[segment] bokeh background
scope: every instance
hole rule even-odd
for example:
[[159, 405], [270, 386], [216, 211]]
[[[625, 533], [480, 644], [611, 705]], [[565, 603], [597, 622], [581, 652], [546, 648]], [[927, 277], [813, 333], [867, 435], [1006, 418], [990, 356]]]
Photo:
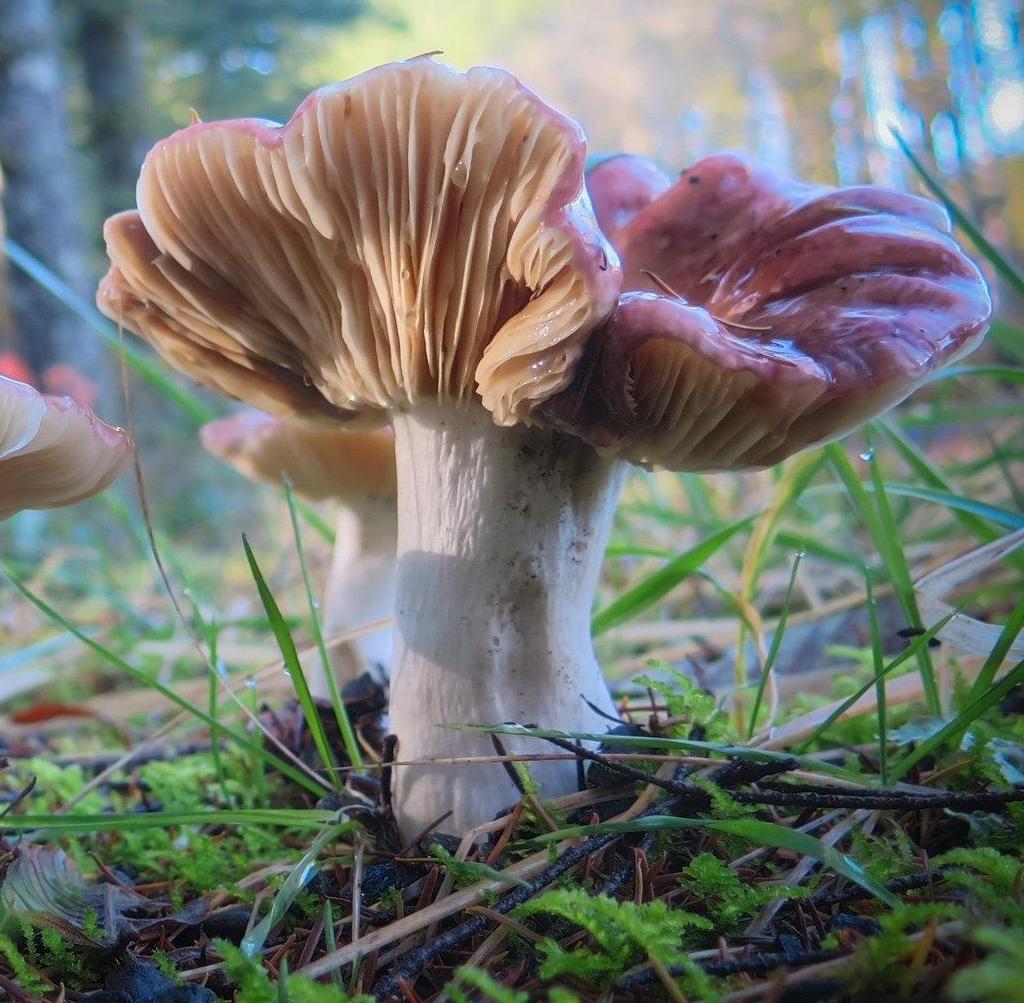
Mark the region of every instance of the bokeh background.
[[[105, 264], [100, 229], [107, 214], [131, 206], [140, 161], [153, 140], [188, 123], [193, 112], [207, 119], [246, 114], [284, 120], [307, 90], [382, 62], [436, 50], [459, 68], [480, 62], [504, 65], [584, 125], [594, 151], [626, 150], [651, 155], [674, 170], [718, 148], [740, 149], [814, 180], [916, 188], [919, 182], [893, 135], [897, 129], [996, 243], [1018, 259], [1024, 242], [1024, 0], [496, 0], [206, 0], [0, 0], [0, 165], [7, 179], [3, 203], [9, 238], [49, 268], [68, 288], [57, 297], [11, 260], [0, 277], [0, 352], [7, 365], [21, 365], [36, 381], [92, 399], [103, 417], [125, 421], [118, 356], [69, 305], [71, 295], [89, 303]], [[263, 496], [201, 453], [195, 421], [130, 373], [131, 417], [157, 529], [202, 547], [236, 540], [239, 529], [256, 520]], [[25, 513], [0, 530], [5, 551], [22, 557], [45, 550], [58, 526], [62, 541], [96, 532], [92, 512], [137, 506], [130, 477], [113, 494], [67, 513]], [[1002, 296], [1001, 316], [1016, 324], [1021, 304]], [[228, 404], [206, 396], [210, 408], [223, 414]]]

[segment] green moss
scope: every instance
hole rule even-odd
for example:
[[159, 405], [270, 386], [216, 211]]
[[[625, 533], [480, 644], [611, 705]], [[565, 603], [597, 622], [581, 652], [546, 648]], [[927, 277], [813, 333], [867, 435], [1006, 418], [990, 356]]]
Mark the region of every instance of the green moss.
[[0, 934], [0, 952], [6, 960], [14, 976], [16, 982], [27, 994], [35, 994], [41, 997], [47, 986], [33, 971], [30, 961], [26, 959], [11, 937], [5, 934]]
[[662, 899], [640, 905], [630, 902], [620, 902], [604, 895], [590, 895], [584, 889], [568, 887], [551, 890], [520, 906], [512, 914], [518, 918], [541, 914], [559, 917], [587, 931], [593, 947], [576, 947], [568, 951], [551, 937], [540, 942], [538, 949], [544, 959], [539, 970], [543, 979], [556, 979], [568, 976], [585, 979], [606, 987], [636, 964], [646, 959], [653, 959], [664, 965], [688, 964], [686, 940], [691, 930], [711, 930], [712, 924], [706, 918], [671, 907]]
[[693, 859], [680, 875], [680, 883], [693, 896], [712, 923], [714, 932], [723, 935], [734, 932], [742, 922], [751, 920], [760, 908], [779, 898], [805, 898], [809, 893], [807, 889], [778, 884], [752, 884], [743, 880], [737, 872], [713, 854], [704, 852]]
[[330, 985], [319, 984], [306, 977], [288, 974], [282, 969], [280, 980], [276, 983], [272, 982], [266, 970], [255, 960], [247, 956], [235, 946], [223, 940], [217, 940], [214, 945], [223, 958], [223, 967], [236, 984], [236, 998], [247, 1003], [374, 1003], [373, 997], [363, 995], [349, 995]]
[[455, 971], [451, 981], [446, 988], [448, 996], [455, 1003], [472, 1003], [473, 998], [464, 990], [463, 986], [477, 991], [477, 998], [495, 1003], [528, 1003], [528, 993], [515, 991], [503, 985], [482, 970], [464, 965]]
[[702, 739], [710, 742], [731, 743], [737, 740], [738, 736], [730, 723], [727, 715], [721, 711], [713, 694], [700, 687], [690, 678], [667, 664], [651, 661], [650, 664], [669, 674], [670, 682], [646, 677], [638, 677], [635, 683], [649, 688], [664, 701], [668, 717], [682, 720], [671, 729], [671, 737], [690, 738], [695, 727], [701, 729]]

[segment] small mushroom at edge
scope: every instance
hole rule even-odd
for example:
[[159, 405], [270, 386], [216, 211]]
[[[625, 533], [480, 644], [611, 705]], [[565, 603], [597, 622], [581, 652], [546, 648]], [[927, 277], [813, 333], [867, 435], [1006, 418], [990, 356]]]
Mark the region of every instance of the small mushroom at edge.
[[90, 411], [68, 398], [41, 394], [29, 385], [0, 375], [0, 519], [5, 519], [23, 509], [42, 509], [72, 505], [105, 489], [115, 480], [130, 456], [131, 442], [124, 430], [104, 424]]

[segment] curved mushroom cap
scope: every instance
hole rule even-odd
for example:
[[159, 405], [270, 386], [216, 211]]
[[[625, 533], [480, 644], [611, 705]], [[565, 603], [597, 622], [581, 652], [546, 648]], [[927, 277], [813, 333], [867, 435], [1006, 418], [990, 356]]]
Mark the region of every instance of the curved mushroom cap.
[[103, 490], [117, 477], [130, 455], [131, 443], [124, 430], [106, 425], [91, 412], [68, 398], [42, 395], [26, 384], [0, 377], [0, 519], [4, 519], [25, 508], [39, 509], [71, 505]]
[[390, 499], [396, 494], [394, 443], [391, 431], [355, 432], [289, 419], [280, 419], [249, 409], [207, 424], [201, 430], [202, 445], [212, 454], [228, 463], [244, 476], [252, 480], [280, 486], [285, 476], [291, 480], [297, 493], [311, 500], [332, 499], [350, 503], [369, 498]]
[[[704, 159], [622, 221], [615, 233], [627, 290], [613, 319], [593, 338], [575, 386], [543, 409], [560, 425], [616, 456], [675, 469], [710, 471], [768, 466], [807, 446], [833, 440], [908, 396], [938, 367], [972, 350], [985, 332], [991, 308], [983, 278], [950, 238], [947, 216], [937, 205], [914, 196], [865, 187], [832, 190], [788, 181], [730, 154]], [[632, 157], [606, 161], [588, 177], [599, 217], [622, 212], [622, 192], [653, 191], [650, 165]]]
[[615, 255], [595, 225], [583, 183], [584, 143], [581, 130], [502, 70], [478, 67], [462, 74], [426, 58], [383, 66], [308, 96], [285, 127], [254, 119], [194, 124], [157, 144], [145, 160], [138, 187], [139, 211], [113, 216], [104, 229], [112, 265], [97, 296], [101, 310], [149, 340], [173, 365], [214, 388], [281, 416], [327, 416], [337, 419], [440, 400], [460, 402], [479, 394], [499, 425], [527, 420], [538, 404], [569, 385], [588, 333], [611, 312], [621, 284]]
[[619, 154], [593, 160], [585, 178], [598, 224], [613, 245], [617, 246], [621, 231], [633, 217], [672, 186], [672, 180], [653, 162], [643, 157], [627, 154]]

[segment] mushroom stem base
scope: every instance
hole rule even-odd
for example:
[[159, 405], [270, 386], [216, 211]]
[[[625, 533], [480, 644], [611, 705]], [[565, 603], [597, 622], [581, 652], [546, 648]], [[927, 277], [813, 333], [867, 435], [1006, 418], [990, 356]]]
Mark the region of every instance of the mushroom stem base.
[[[548, 431], [497, 427], [482, 407], [465, 407], [395, 416], [399, 496], [399, 529], [391, 719], [400, 761], [495, 755], [490, 735], [455, 730], [441, 725], [521, 723], [566, 730], [606, 731], [609, 725], [587, 702], [612, 715], [613, 704], [593, 652], [589, 629], [591, 604], [622, 477], [623, 465], [602, 459], [580, 441]], [[439, 829], [461, 833], [515, 803], [520, 795], [501, 764], [441, 764], [396, 767], [393, 798], [402, 832], [408, 839], [451, 810]], [[558, 796], [577, 789], [575, 762], [530, 764], [530, 772], [544, 797]], [[509, 753], [548, 752], [535, 740], [502, 739]]]

